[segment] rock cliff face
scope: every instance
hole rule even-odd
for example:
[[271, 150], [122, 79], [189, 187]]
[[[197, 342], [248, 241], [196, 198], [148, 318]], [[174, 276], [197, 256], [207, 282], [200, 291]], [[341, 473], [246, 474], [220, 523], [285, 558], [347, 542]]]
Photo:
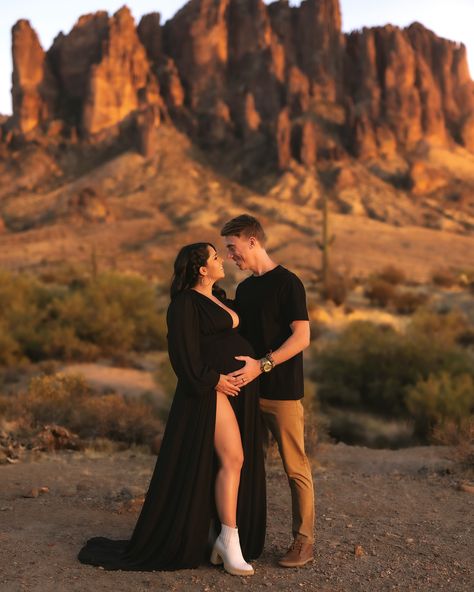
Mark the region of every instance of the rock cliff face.
[[140, 41], [133, 19], [128, 8], [124, 7], [111, 18], [104, 12], [82, 16], [68, 35], [59, 34], [50, 50], [45, 54], [40, 46], [35, 33], [25, 21], [20, 21], [13, 29], [13, 46], [14, 68], [13, 78], [14, 118], [20, 131], [29, 131], [51, 119], [59, 119], [86, 136], [91, 137], [122, 122], [131, 114], [145, 108], [154, 107], [157, 123], [166, 110], [159, 92], [159, 84], [151, 69], [145, 48]]
[[472, 148], [469, 118], [474, 109], [474, 86], [469, 76], [465, 48], [454, 43], [439, 38], [416, 22], [405, 30], [390, 26], [364, 30], [350, 34], [347, 39], [346, 64], [347, 82], [347, 92], [352, 108], [352, 119], [348, 122], [353, 134], [354, 147], [357, 153], [366, 156], [371, 156], [380, 151], [391, 151], [397, 148], [412, 148], [422, 139], [444, 144], [456, 142]]
[[91, 139], [103, 137], [111, 129], [135, 117], [144, 154], [153, 150], [150, 131], [168, 116], [204, 146], [259, 145], [264, 157], [275, 166], [285, 170], [293, 159], [308, 167], [349, 154], [362, 158], [408, 154], [424, 142], [448, 146], [461, 145], [474, 152], [474, 84], [469, 75], [464, 46], [439, 38], [417, 22], [405, 29], [390, 26], [365, 29], [344, 36], [341, 31], [341, 14], [338, 0], [304, 0], [298, 8], [283, 0], [265, 6], [263, 0], [191, 0], [163, 27], [157, 13], [144, 16], [137, 28], [126, 6], [110, 18], [104, 11], [82, 17], [68, 35], [60, 34], [46, 54], [41, 47], [34, 31], [26, 21], [19, 21], [13, 29], [13, 84], [14, 126], [21, 133], [31, 132], [56, 119], [65, 126]]
[[128, 8], [122, 8], [109, 20], [107, 39], [103, 42], [101, 60], [91, 66], [88, 83], [88, 89], [83, 108], [83, 127], [86, 134], [93, 135], [117, 124], [141, 107], [156, 107], [156, 123], [159, 123], [162, 102], [156, 77], [152, 73], [145, 49], [139, 40], [133, 19]]
[[15, 124], [21, 132], [27, 133], [36, 128], [52, 116], [57, 93], [57, 87], [47, 62], [46, 57], [35, 32], [31, 27], [29, 22], [25, 20], [19, 20], [12, 30], [12, 48], [13, 62], [12, 93], [14, 117]]

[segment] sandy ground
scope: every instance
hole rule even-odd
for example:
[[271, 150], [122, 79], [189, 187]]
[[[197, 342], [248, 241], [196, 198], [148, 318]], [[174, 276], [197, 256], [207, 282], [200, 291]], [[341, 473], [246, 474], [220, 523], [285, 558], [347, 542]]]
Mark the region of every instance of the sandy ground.
[[162, 390], [157, 385], [151, 372], [129, 368], [125, 368], [106, 366], [100, 364], [86, 363], [79, 363], [66, 366], [60, 370], [66, 374], [83, 376], [93, 389], [100, 391], [105, 391], [110, 390], [122, 393], [127, 396], [138, 396], [144, 393], [149, 393], [155, 396], [161, 401], [164, 397]]
[[[277, 559], [289, 542], [290, 506], [288, 487], [278, 459], [273, 457], [268, 464], [269, 513], [266, 546], [262, 556], [255, 564], [256, 574], [251, 578], [233, 577], [208, 564], [196, 570], [146, 573], [110, 572], [79, 564], [76, 555], [82, 543], [89, 537], [97, 535], [126, 539], [134, 525], [155, 459], [143, 452], [131, 450], [109, 454], [95, 452], [44, 454], [19, 463], [0, 467], [0, 588], [3, 592], [38, 591], [116, 591], [126, 592], [157, 591], [233, 591], [242, 589], [290, 591], [303, 590], [327, 592], [364, 591], [472, 591], [474, 579], [473, 567], [474, 545], [473, 521], [474, 495], [457, 489], [460, 476], [446, 448], [415, 448], [398, 451], [379, 451], [340, 445], [322, 445], [313, 461], [318, 510], [316, 556], [313, 564], [299, 569], [284, 569], [277, 566]], [[26, 498], [32, 488], [49, 487], [49, 492]]]

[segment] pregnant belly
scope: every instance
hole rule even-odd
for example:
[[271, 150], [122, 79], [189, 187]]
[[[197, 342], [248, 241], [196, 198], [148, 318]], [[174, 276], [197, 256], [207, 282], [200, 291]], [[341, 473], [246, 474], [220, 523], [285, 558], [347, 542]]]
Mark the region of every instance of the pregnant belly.
[[223, 332], [215, 335], [208, 336], [202, 340], [201, 347], [201, 356], [205, 364], [222, 374], [228, 373], [243, 367], [243, 361], [235, 360], [235, 356], [243, 355], [254, 356], [253, 350], [249, 343], [236, 331]]

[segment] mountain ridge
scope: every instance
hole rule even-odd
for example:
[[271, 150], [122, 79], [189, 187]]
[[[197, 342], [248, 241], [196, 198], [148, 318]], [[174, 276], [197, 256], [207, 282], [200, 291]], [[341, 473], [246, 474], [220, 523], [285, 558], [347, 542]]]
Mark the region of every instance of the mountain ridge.
[[[242, 208], [279, 220], [293, 233], [296, 225], [313, 240], [319, 233], [321, 201], [328, 197], [330, 213], [348, 215], [358, 228], [362, 218], [400, 227], [422, 227], [470, 236], [474, 225], [474, 84], [469, 75], [465, 46], [440, 38], [417, 22], [404, 29], [390, 25], [342, 33], [339, 0], [307, 0], [294, 8], [285, 0], [266, 5], [262, 0], [192, 0], [162, 26], [158, 13], [147, 14], [136, 24], [127, 6], [110, 16], [104, 11], [82, 16], [68, 34], [59, 34], [46, 52], [29, 22], [21, 19], [12, 29], [14, 115], [0, 120], [0, 216], [4, 235], [54, 227], [60, 220], [71, 225], [120, 224], [130, 216], [155, 216], [177, 236], [201, 225], [203, 231]], [[122, 182], [109, 181], [114, 193], [98, 182], [96, 172], [106, 162]], [[116, 163], [129, 152], [128, 161], [148, 172], [140, 185], [128, 163], [123, 176]], [[176, 145], [171, 159], [167, 154], [166, 142]], [[223, 191], [207, 191], [211, 184]], [[181, 177], [175, 185], [169, 179]], [[135, 205], [122, 207], [128, 200]]]

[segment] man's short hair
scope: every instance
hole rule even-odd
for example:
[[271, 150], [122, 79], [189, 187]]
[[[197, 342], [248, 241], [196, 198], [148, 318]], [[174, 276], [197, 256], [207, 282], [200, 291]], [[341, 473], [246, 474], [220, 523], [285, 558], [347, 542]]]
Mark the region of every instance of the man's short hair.
[[246, 238], [254, 237], [263, 245], [266, 241], [266, 235], [260, 222], [253, 216], [247, 214], [243, 214], [228, 221], [223, 227], [220, 234], [224, 237], [229, 236], [245, 237]]

